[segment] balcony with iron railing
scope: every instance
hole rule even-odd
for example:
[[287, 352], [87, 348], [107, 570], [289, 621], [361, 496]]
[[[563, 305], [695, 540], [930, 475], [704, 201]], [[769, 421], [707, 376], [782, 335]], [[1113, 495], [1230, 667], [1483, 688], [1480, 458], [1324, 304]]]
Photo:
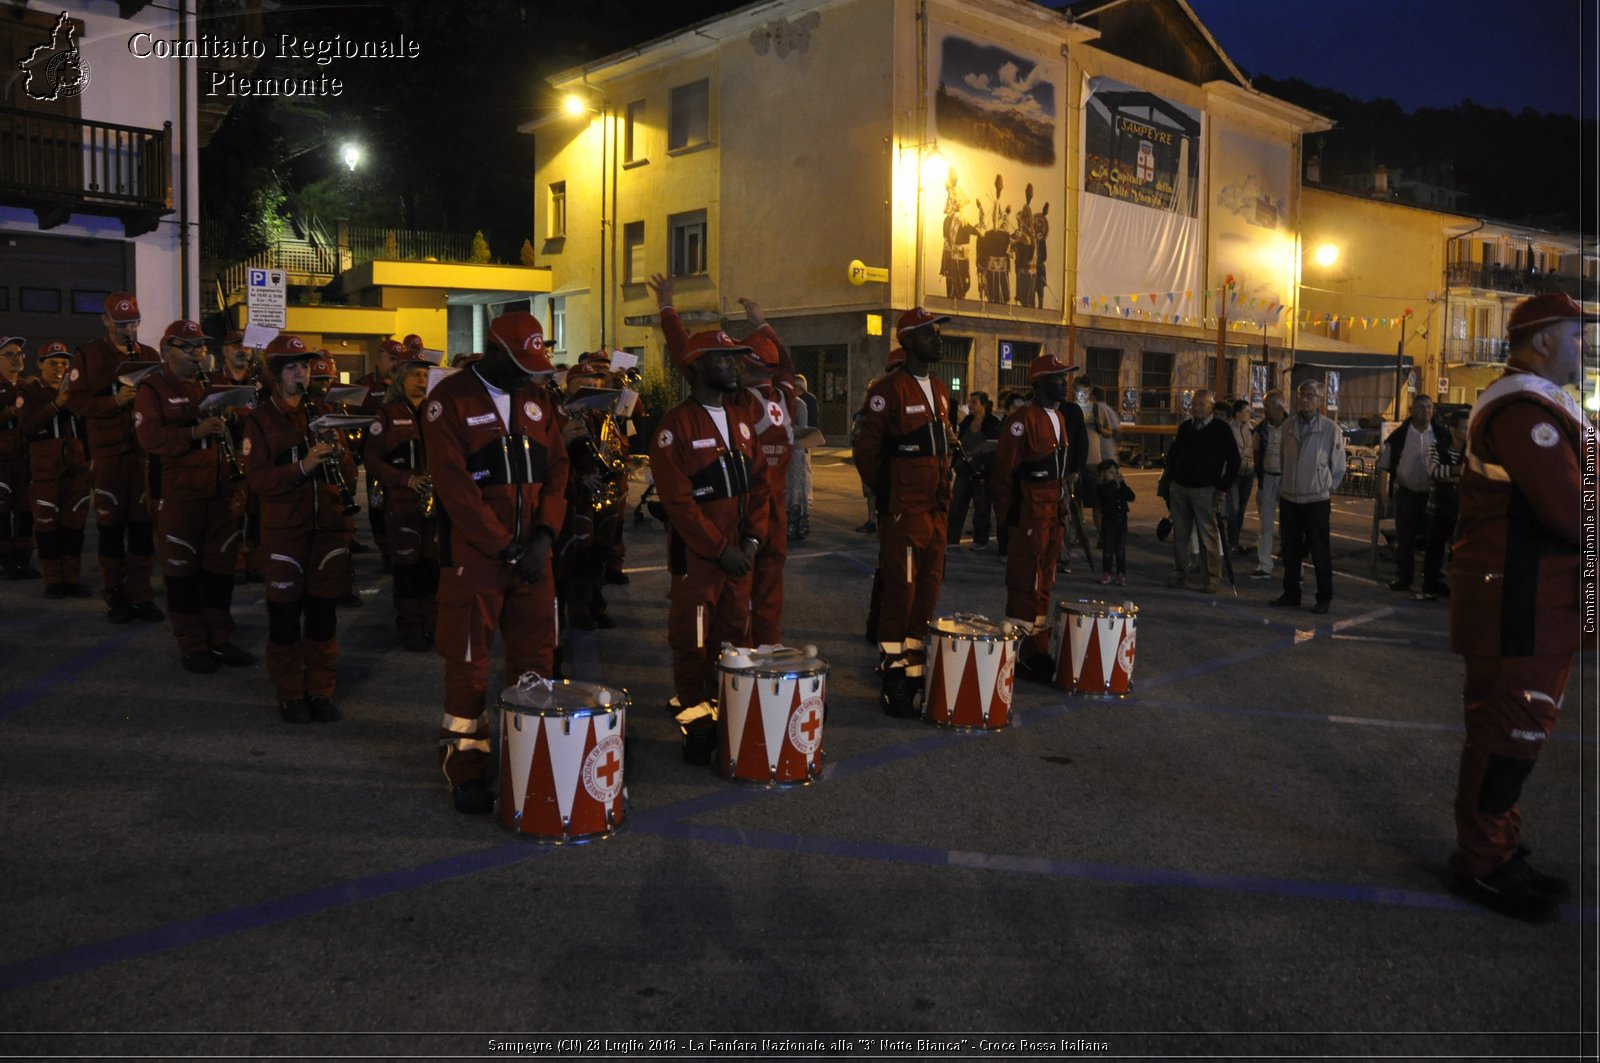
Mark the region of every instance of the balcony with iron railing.
[[0, 203], [33, 210], [42, 229], [58, 227], [76, 213], [116, 217], [121, 220], [130, 238], [155, 230], [161, 217], [173, 212], [171, 181], [171, 122], [159, 130], [94, 121], [0, 106]]
[[1524, 295], [1555, 293], [1565, 293], [1576, 298], [1582, 295], [1583, 278], [1572, 274], [1542, 273], [1511, 267], [1474, 264], [1456, 264], [1447, 269], [1447, 284], [1453, 288], [1467, 288]]
[[1447, 364], [1466, 365], [1487, 365], [1503, 363], [1509, 352], [1508, 340], [1483, 337], [1460, 338], [1452, 337], [1445, 340], [1442, 353]]

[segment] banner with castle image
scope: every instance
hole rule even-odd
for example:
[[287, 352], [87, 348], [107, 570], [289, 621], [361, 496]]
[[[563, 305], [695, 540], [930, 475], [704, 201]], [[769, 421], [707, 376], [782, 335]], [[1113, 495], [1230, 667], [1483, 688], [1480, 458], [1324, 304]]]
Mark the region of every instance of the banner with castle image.
[[1199, 211], [1202, 178], [1201, 157], [1203, 117], [1197, 110], [1106, 77], [1086, 77], [1081, 121], [1083, 168], [1080, 213], [1078, 294], [1082, 311], [1122, 317], [1129, 316], [1186, 324], [1201, 316], [1204, 231]]
[[934, 24], [929, 27], [928, 91], [931, 102], [926, 140], [938, 153], [922, 170], [925, 289], [929, 295], [954, 299], [960, 312], [981, 313], [984, 307], [1060, 312], [1064, 298], [1061, 278], [1065, 244], [1065, 213], [1060, 202], [1065, 186], [1065, 145], [1060, 110], [1065, 72], [1063, 60], [1029, 56], [1014, 48], [974, 39], [951, 27]]
[[1235, 278], [1227, 312], [1229, 320], [1267, 326], [1269, 334], [1282, 335], [1290, 316], [1288, 306], [1293, 287], [1295, 245], [1293, 221], [1289, 214], [1291, 187], [1291, 153], [1289, 143], [1237, 130], [1219, 122], [1212, 127], [1213, 138], [1210, 217], [1213, 244], [1210, 269], [1210, 287], [1220, 289], [1228, 276]]

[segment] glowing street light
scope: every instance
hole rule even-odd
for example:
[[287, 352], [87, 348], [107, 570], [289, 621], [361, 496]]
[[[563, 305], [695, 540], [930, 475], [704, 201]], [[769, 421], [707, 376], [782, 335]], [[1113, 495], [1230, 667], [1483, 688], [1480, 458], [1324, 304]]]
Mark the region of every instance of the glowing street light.
[[341, 153], [342, 160], [350, 171], [354, 172], [362, 160], [363, 154], [361, 147], [353, 142], [348, 142], [343, 145]]
[[1337, 263], [1340, 253], [1338, 246], [1331, 243], [1323, 243], [1316, 248], [1313, 253], [1313, 260], [1318, 267], [1327, 268]]
[[578, 93], [570, 93], [564, 97], [562, 105], [565, 113], [570, 116], [575, 117], [582, 115], [588, 108], [587, 102]]

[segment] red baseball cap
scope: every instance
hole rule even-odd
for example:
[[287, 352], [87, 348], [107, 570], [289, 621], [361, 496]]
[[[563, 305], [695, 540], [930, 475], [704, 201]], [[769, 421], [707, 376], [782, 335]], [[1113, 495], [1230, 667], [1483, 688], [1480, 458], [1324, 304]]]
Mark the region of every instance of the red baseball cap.
[[695, 334], [689, 337], [686, 348], [678, 362], [679, 371], [687, 372], [688, 367], [712, 350], [723, 350], [740, 355], [748, 354], [752, 349], [749, 345], [734, 340], [723, 330], [707, 330]]
[[121, 324], [137, 322], [141, 320], [141, 313], [135, 295], [127, 292], [114, 292], [107, 296], [104, 305], [104, 312], [115, 322]]
[[271, 340], [263, 352], [266, 358], [282, 361], [299, 360], [308, 360], [313, 357], [313, 353], [298, 336], [281, 332]]
[[507, 351], [522, 370], [529, 374], [553, 372], [553, 367], [546, 353], [542, 327], [536, 317], [528, 311], [513, 311], [496, 318], [490, 323], [490, 339]]
[[170, 323], [164, 331], [161, 338], [163, 343], [169, 339], [175, 339], [186, 342], [203, 341], [206, 337], [199, 324], [193, 321], [180, 319]]
[[1565, 320], [1575, 320], [1581, 322], [1600, 320], [1596, 315], [1588, 313], [1566, 293], [1551, 293], [1528, 298], [1515, 306], [1508, 317], [1507, 326], [1507, 337], [1516, 340], [1550, 324]]
[[35, 357], [37, 362], [42, 362], [49, 358], [60, 357], [71, 358], [71, 352], [65, 343], [59, 340], [52, 340], [41, 345], [37, 351]]
[[1045, 376], [1077, 372], [1079, 366], [1063, 364], [1055, 355], [1048, 353], [1043, 353], [1035, 358], [1030, 365], [1028, 377], [1030, 384], [1035, 381]]
[[14, 344], [19, 348], [19, 354], [26, 345], [26, 341], [24, 337], [20, 336], [10, 336], [8, 337], [0, 337], [0, 349], [10, 346]]
[[231, 330], [225, 333], [222, 341], [224, 344], [235, 345], [242, 344], [244, 336], [242, 330]]
[[743, 342], [751, 348], [750, 354], [746, 356], [747, 360], [759, 368], [770, 369], [777, 367], [779, 360], [777, 348], [773, 342], [765, 336], [757, 332], [746, 337]]
[[317, 350], [310, 361], [308, 375], [312, 378], [330, 378], [337, 375], [333, 361], [326, 350]]
[[385, 353], [394, 358], [399, 358], [404, 354], [405, 348], [400, 342], [388, 337], [380, 340], [378, 345], [380, 353]]
[[901, 315], [896, 328], [896, 336], [903, 338], [905, 334], [920, 328], [946, 322], [951, 319], [946, 315], [937, 315], [921, 307], [914, 307]]
[[396, 360], [394, 368], [398, 369], [415, 365], [432, 366], [439, 364], [434, 354], [422, 349], [414, 350], [406, 349]]
[[420, 336], [416, 334], [407, 334], [402, 342], [402, 346], [408, 350], [415, 351], [420, 351], [424, 349], [424, 344]]
[[470, 352], [457, 355], [452, 358], [450, 363], [453, 367], [460, 368], [482, 360], [484, 356], [481, 352]]

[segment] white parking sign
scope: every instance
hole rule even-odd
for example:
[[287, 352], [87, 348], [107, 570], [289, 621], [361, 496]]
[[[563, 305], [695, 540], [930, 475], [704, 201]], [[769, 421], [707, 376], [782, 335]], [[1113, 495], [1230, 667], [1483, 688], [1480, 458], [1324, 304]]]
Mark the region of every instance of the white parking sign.
[[285, 278], [282, 270], [252, 269], [248, 273], [247, 294], [247, 304], [250, 324], [281, 330], [286, 327], [286, 297]]

